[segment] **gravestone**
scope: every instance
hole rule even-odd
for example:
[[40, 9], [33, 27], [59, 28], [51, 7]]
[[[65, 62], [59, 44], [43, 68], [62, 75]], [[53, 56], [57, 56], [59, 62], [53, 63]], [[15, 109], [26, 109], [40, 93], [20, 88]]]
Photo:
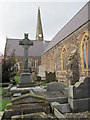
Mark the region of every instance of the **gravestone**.
[[89, 111], [90, 109], [90, 77], [86, 77], [85, 79], [85, 77], [81, 77], [78, 83], [77, 81], [75, 85], [70, 85], [69, 88], [69, 92], [68, 101], [73, 112], [80, 112], [81, 110], [81, 112], [85, 111]]
[[52, 83], [48, 83], [47, 86], [47, 91], [62, 91], [63, 92], [64, 91], [66, 86], [62, 83], [60, 82], [50, 82]]
[[48, 83], [47, 86], [46, 91], [47, 89], [46, 96], [46, 97], [49, 103], [53, 102], [66, 103], [68, 102], [68, 99], [66, 95], [66, 89], [65, 91], [66, 85], [62, 84], [64, 83], [58, 82], [50, 82], [52, 83]]
[[28, 48], [31, 46], [33, 46], [33, 42], [28, 39], [28, 34], [23, 35], [26, 37], [21, 41], [19, 41], [19, 45], [23, 45], [22, 46], [24, 49], [24, 59], [23, 72], [20, 77], [20, 81], [19, 82], [18, 87], [26, 87], [33, 86], [33, 82], [34, 82], [32, 78], [32, 76], [28, 68]]
[[40, 76], [42, 80], [45, 80], [46, 76], [45, 73], [45, 69], [43, 65], [40, 65], [39, 67], [39, 71], [38, 76]]
[[[36, 113], [38, 114], [40, 112], [45, 112], [45, 114], [49, 114], [50, 112], [50, 108], [48, 102], [45, 97], [35, 94], [27, 93], [29, 94], [25, 94], [15, 98], [12, 98], [11, 103], [7, 105], [4, 113], [3, 118], [5, 120], [9, 120], [14, 116], [18, 116], [19, 118], [22, 114], [24, 118], [26, 116], [28, 115], [26, 114], [31, 115], [33, 112], [33, 114]], [[27, 119], [30, 119], [30, 115], [29, 118]]]

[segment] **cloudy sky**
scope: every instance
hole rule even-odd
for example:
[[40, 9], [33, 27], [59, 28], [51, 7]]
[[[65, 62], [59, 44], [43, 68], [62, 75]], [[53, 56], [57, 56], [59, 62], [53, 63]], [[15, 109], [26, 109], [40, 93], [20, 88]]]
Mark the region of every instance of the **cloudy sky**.
[[[1, 52], [3, 53], [5, 45], [6, 37], [6, 36], [9, 38], [20, 38], [22, 39], [25, 32], [29, 33], [29, 38], [31, 39], [35, 39], [36, 31], [37, 17], [37, 13], [38, 7], [39, 5], [41, 11], [42, 27], [43, 25], [44, 39], [47, 40], [52, 40], [52, 39], [69, 20], [85, 5], [88, 0], [62, 0], [54, 0], [49, 1], [43, 0], [43, 2], [35, 0], [29, 1], [31, 0], [13, 0], [13, 2], [10, 1], [12, 0], [2, 0], [4, 1], [0, 1], [0, 54]], [[81, 19], [83, 19], [82, 17]]]

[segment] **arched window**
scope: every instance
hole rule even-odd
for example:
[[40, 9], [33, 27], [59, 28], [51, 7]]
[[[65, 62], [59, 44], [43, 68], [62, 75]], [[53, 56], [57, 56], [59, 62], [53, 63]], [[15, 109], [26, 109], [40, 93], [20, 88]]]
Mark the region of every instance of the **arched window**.
[[81, 44], [81, 51], [82, 61], [82, 65], [83, 71], [86, 70], [90, 69], [90, 41], [89, 37], [87, 33], [86, 32], [83, 36]]
[[64, 72], [66, 69], [66, 60], [67, 52], [66, 54], [67, 50], [65, 46], [62, 48], [61, 57], [61, 68]]
[[18, 70], [18, 65], [17, 62], [14, 66], [14, 70], [16, 73], [19, 69]]

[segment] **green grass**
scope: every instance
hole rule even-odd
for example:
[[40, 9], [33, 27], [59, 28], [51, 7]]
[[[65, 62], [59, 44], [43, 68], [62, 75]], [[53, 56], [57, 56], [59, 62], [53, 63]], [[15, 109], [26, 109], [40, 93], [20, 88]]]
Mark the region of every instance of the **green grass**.
[[4, 111], [6, 107], [7, 104], [12, 102], [10, 100], [2, 99], [2, 111]]
[[2, 87], [0, 87], [0, 96], [2, 93]]
[[2, 92], [3, 88], [1, 86], [0, 89], [0, 112], [4, 111], [6, 107], [7, 104], [10, 103], [11, 103], [11, 101], [6, 99], [2, 98]]
[[19, 79], [20, 81], [20, 76], [15, 76], [16, 85], [17, 83], [18, 85]]
[[43, 84], [42, 82], [42, 86], [45, 86], [49, 83], [44, 82]]

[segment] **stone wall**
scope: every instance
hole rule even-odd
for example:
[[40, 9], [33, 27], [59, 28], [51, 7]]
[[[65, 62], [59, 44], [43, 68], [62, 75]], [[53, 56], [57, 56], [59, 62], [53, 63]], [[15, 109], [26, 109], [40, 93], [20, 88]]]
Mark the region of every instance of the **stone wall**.
[[[37, 75], [38, 73], [38, 66], [41, 65], [41, 58], [39, 57], [30, 57], [29, 55], [28, 62], [28, 67], [31, 68], [31, 71], [36, 73]], [[15, 56], [16, 62], [17, 65], [18, 63], [18, 69], [19, 69], [17, 73], [19, 74], [22, 73], [23, 68], [23, 64], [24, 60], [23, 62], [23, 57], [19, 56], [20, 57]]]
[[[69, 62], [69, 57], [71, 53], [72, 55], [72, 52], [76, 50], [77, 52], [77, 59], [75, 63], [74, 59], [72, 64], [76, 63], [76, 66], [72, 66], [77, 68], [73, 69], [74, 70], [76, 71], [73, 71], [73, 80], [77, 81], [78, 77], [82, 76], [90, 76], [90, 69], [88, 70], [83, 70], [82, 67], [82, 63], [81, 48], [81, 44], [83, 36], [86, 33], [88, 33], [89, 36], [90, 32], [90, 27], [89, 29], [90, 22], [89, 22], [85, 24], [79, 28], [73, 33], [63, 40], [56, 45], [51, 49], [45, 53], [41, 56], [41, 61], [45, 68], [48, 73], [50, 72], [54, 72], [55, 71], [58, 81], [62, 81], [66, 83], [67, 85], [68, 83], [67, 74], [68, 70], [67, 72], [67, 65]], [[75, 72], [78, 71], [78, 75], [77, 79], [75, 73]], [[72, 73], [68, 73], [68, 74], [72, 74]]]

